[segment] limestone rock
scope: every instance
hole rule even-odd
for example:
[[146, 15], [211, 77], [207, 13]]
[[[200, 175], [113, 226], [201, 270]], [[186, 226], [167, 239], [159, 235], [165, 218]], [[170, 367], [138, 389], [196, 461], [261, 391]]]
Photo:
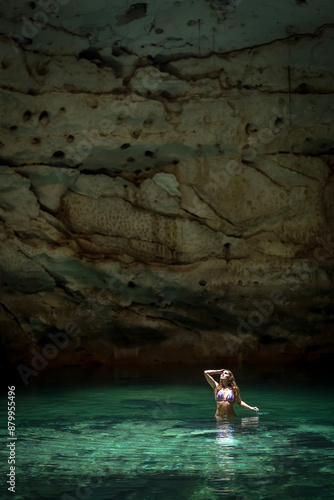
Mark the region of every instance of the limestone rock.
[[55, 282], [53, 278], [39, 265], [28, 257], [24, 255], [13, 241], [7, 240], [2, 242], [0, 251], [1, 273], [2, 285], [6, 287], [9, 290], [14, 290], [21, 293], [33, 293], [41, 290], [54, 288]]
[[25, 177], [29, 178], [32, 187], [38, 199], [39, 203], [48, 209], [53, 212], [57, 212], [59, 208], [61, 198], [74, 183], [79, 174], [77, 171], [63, 168], [54, 168], [49, 166], [39, 165], [33, 165], [16, 169], [16, 172]]
[[13, 219], [24, 216], [28, 218], [36, 218], [39, 213], [39, 206], [34, 195], [30, 190], [30, 181], [17, 174], [9, 167], [2, 166], [0, 170], [0, 176], [1, 212], [3, 220]]
[[57, 346], [57, 357], [48, 360], [49, 365], [109, 363], [155, 364], [176, 362], [237, 361], [323, 359], [332, 353], [334, 254], [333, 227], [333, 51], [332, 0], [323, 0], [321, 8], [314, 2], [287, 1], [283, 10], [274, 2], [242, 2], [231, 0], [133, 3], [82, 0], [79, 11], [75, 2], [3, 2], [3, 29], [0, 37], [2, 125], [0, 147], [0, 324], [3, 359], [31, 364], [33, 347], [44, 356], [50, 343]]

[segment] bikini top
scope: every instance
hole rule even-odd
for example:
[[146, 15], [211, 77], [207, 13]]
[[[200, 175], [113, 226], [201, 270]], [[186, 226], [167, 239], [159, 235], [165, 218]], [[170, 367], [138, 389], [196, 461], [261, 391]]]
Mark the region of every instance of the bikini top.
[[224, 394], [224, 390], [222, 389], [220, 390], [219, 390], [216, 396], [216, 401], [222, 401], [233, 402], [234, 400], [234, 395], [232, 390], [230, 389]]

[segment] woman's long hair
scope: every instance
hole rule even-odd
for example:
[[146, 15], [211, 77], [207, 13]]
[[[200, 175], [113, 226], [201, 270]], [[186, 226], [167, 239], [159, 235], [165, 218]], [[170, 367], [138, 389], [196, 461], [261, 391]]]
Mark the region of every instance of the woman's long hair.
[[[232, 391], [234, 395], [234, 399], [236, 402], [239, 398], [239, 389], [237, 385], [236, 384], [235, 379], [233, 374], [230, 370], [226, 370], [229, 374], [229, 381], [227, 385]], [[215, 397], [219, 391], [219, 390], [223, 389], [223, 385], [219, 382], [215, 389]]]

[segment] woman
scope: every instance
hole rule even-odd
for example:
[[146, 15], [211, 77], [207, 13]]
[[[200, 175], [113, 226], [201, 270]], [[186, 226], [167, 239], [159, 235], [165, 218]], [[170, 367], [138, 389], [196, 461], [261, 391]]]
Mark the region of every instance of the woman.
[[[256, 411], [256, 412], [260, 410], [256, 407], [251, 407], [241, 400], [239, 390], [237, 386], [233, 375], [231, 371], [224, 369], [219, 370], [205, 370], [204, 374], [207, 381], [214, 390], [215, 400], [216, 398], [217, 408], [215, 416], [217, 419], [221, 419], [225, 417], [231, 417], [236, 416], [233, 406], [236, 403], [245, 408]], [[215, 374], [220, 374], [220, 380], [218, 384], [211, 375]]]

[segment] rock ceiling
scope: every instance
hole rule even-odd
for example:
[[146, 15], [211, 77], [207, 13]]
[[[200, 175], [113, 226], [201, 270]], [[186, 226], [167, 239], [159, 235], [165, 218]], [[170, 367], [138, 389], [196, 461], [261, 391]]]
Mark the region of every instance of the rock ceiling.
[[[2, 287], [0, 316], [3, 349], [8, 360], [33, 362], [32, 348], [41, 353], [61, 331], [69, 340], [53, 363], [105, 363], [117, 360], [148, 362], [192, 361], [222, 357], [253, 359], [296, 356], [320, 358], [332, 352], [334, 221], [333, 59], [334, 11], [333, 1], [288, 0], [282, 5], [272, 1], [249, 0], [175, 1], [137, 3], [109, 1], [42, 0], [38, 2], [1, 2], [1, 84], [2, 126], [0, 149], [0, 263]], [[69, 322], [78, 334], [71, 336]]]

